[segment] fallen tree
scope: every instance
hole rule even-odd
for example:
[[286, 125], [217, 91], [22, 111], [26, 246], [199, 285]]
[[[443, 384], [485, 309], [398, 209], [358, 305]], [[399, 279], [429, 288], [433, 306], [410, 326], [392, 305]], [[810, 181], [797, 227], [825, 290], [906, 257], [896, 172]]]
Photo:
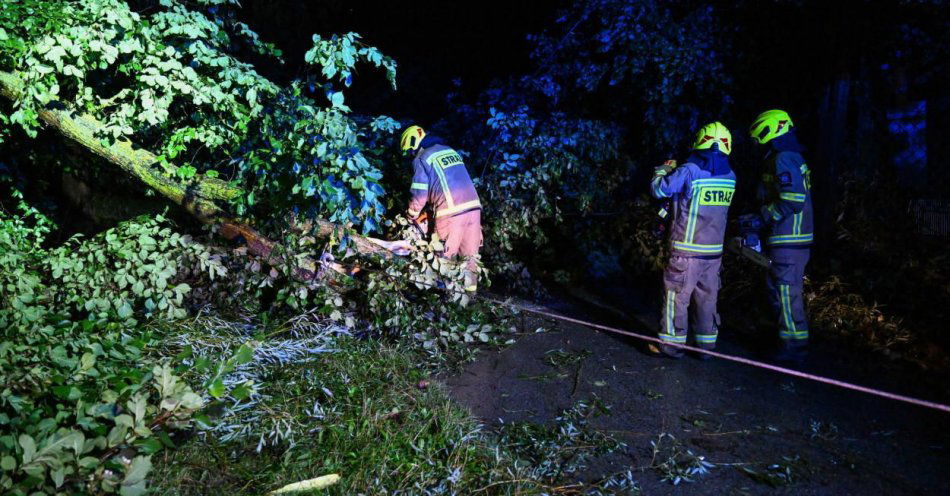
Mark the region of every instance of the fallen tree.
[[[240, 60], [252, 52], [282, 62], [279, 49], [263, 41], [234, 15], [241, 6], [236, 2], [162, 0], [133, 6], [122, 0], [96, 0], [58, 3], [41, 0], [24, 0], [0, 8], [0, 94], [11, 102], [0, 115], [0, 142], [16, 127], [32, 138], [40, 128], [52, 129], [80, 148], [89, 151], [183, 209], [227, 239], [246, 242], [248, 252], [274, 264], [281, 262], [294, 235], [331, 239], [329, 245], [344, 244], [348, 252], [390, 259], [392, 244], [364, 236], [378, 230], [384, 216], [381, 162], [370, 163], [368, 143], [387, 142], [366, 137], [392, 135], [400, 124], [381, 115], [370, 122], [352, 119], [342, 91], [350, 85], [358, 63], [382, 68], [395, 88], [395, 62], [351, 33], [324, 38], [316, 34], [304, 60], [312, 72], [281, 86], [258, 73], [254, 65]], [[297, 279], [311, 280], [316, 272], [316, 259], [294, 260]]]
[[[359, 64], [383, 68], [393, 84], [396, 62], [363, 43], [355, 33], [314, 38], [301, 77], [282, 85], [268, 80], [241, 58], [280, 57], [279, 50], [264, 42], [233, 14], [241, 7], [235, 0], [85, 0], [81, 2], [24, 0], [4, 3], [0, 11], [0, 185], [0, 347], [0, 377], [14, 399], [2, 412], [0, 453], [0, 492], [21, 494], [65, 492], [143, 494], [151, 455], [169, 445], [168, 428], [193, 428], [192, 418], [206, 405], [216, 418], [221, 404], [248, 399], [258, 384], [251, 379], [228, 383], [224, 377], [253, 358], [262, 340], [294, 338], [291, 347], [309, 356], [317, 354], [300, 333], [270, 323], [287, 312], [322, 316], [339, 328], [356, 326], [378, 333], [410, 330], [436, 354], [435, 338], [462, 344], [471, 322], [484, 320], [481, 311], [446, 306], [442, 294], [409, 295], [405, 289], [422, 286], [441, 264], [430, 251], [416, 250], [405, 264], [388, 264], [360, 281], [341, 282], [325, 269], [349, 272], [323, 257], [325, 251], [356, 253], [361, 265], [392, 258], [391, 249], [405, 247], [365, 236], [379, 231], [387, 210], [381, 181], [398, 123], [386, 117], [352, 117], [343, 97]], [[92, 237], [72, 236], [41, 209], [59, 210], [46, 176], [98, 178], [101, 172], [145, 185], [143, 189], [178, 206], [225, 238], [247, 244], [236, 250], [211, 249], [177, 232], [159, 215], [134, 217]], [[237, 352], [210, 329], [216, 348], [205, 360], [173, 335], [192, 309], [219, 306], [230, 312], [262, 315], [260, 325], [241, 325]], [[104, 162], [91, 165], [58, 150], [56, 133], [84, 156], [86, 149]], [[23, 174], [42, 164], [61, 174]], [[96, 195], [111, 195], [117, 187], [94, 187]], [[391, 277], [412, 268], [414, 278]], [[493, 327], [480, 326], [481, 337]]]
[[[149, 151], [136, 147], [130, 140], [118, 139], [107, 145], [100, 138], [104, 126], [92, 115], [73, 112], [58, 102], [53, 101], [39, 111], [39, 120], [66, 138], [99, 156], [181, 207], [203, 223], [213, 225], [217, 233], [226, 239], [246, 243], [249, 253], [262, 258], [270, 263], [280, 263], [278, 244], [261, 234], [247, 223], [231, 218], [222, 203], [242, 195], [242, 191], [220, 179], [198, 174], [186, 184], [174, 176], [172, 171], [162, 167], [159, 158]], [[373, 238], [347, 233], [350, 242], [355, 251], [361, 254], [392, 258], [392, 249], [401, 246]], [[13, 102], [22, 97], [23, 84], [13, 72], [0, 71], [0, 94]], [[348, 229], [322, 219], [307, 223], [307, 230], [314, 235], [328, 238], [345, 234]], [[297, 278], [309, 281], [316, 277], [318, 261], [308, 258], [297, 270]]]

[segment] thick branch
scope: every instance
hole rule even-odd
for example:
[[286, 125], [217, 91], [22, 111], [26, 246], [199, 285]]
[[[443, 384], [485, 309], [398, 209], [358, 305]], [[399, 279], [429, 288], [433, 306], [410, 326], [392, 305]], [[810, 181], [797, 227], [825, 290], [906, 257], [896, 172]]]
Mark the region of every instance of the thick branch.
[[[240, 190], [217, 178], [202, 177], [188, 185], [183, 185], [172, 175], [161, 168], [159, 158], [149, 151], [137, 147], [128, 140], [119, 139], [106, 146], [99, 138], [104, 127], [102, 123], [89, 114], [73, 114], [53, 102], [39, 111], [39, 119], [54, 128], [67, 137], [129, 173], [176, 203], [181, 205], [200, 218], [214, 217], [219, 208], [212, 204], [216, 200], [228, 200], [241, 194]], [[22, 97], [23, 83], [16, 75], [8, 72], [0, 71], [0, 94], [14, 101]]]

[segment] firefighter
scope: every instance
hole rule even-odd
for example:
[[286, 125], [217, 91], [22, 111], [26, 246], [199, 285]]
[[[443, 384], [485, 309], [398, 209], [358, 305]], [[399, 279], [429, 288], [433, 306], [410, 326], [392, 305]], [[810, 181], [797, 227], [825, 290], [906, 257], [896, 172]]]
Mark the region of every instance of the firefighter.
[[477, 290], [477, 254], [482, 243], [481, 218], [481, 205], [472, 181], [459, 153], [442, 143], [441, 139], [427, 134], [420, 126], [412, 125], [403, 132], [400, 139], [401, 150], [412, 158], [413, 174], [411, 188], [411, 198], [407, 214], [410, 219], [417, 219], [428, 205], [434, 217], [435, 231], [444, 244], [443, 258], [461, 257], [463, 261], [464, 289], [469, 293]]
[[[673, 216], [670, 231], [671, 255], [664, 273], [664, 301], [659, 338], [665, 343], [686, 344], [688, 328], [692, 324], [696, 346], [706, 349], [715, 348], [720, 321], [717, 308], [721, 261], [728, 210], [734, 194], [736, 178], [727, 160], [732, 148], [731, 134], [721, 122], [713, 122], [702, 127], [697, 134], [691, 154], [683, 165], [676, 167], [672, 161], [657, 168], [651, 184], [652, 195], [657, 198], [671, 198], [673, 202]], [[681, 358], [682, 349], [663, 343], [656, 351], [672, 358]], [[689, 312], [691, 303], [693, 310], [691, 319]]]
[[813, 218], [810, 171], [802, 155], [803, 149], [796, 136], [795, 129], [788, 113], [782, 110], [769, 110], [759, 115], [750, 128], [750, 135], [755, 142], [766, 147], [765, 167], [758, 195], [763, 204], [759, 213], [743, 216], [745, 222], [760, 224], [766, 232], [765, 242], [767, 253], [772, 261], [767, 280], [770, 301], [778, 320], [780, 344], [776, 359], [799, 362], [805, 358], [809, 332], [803, 296], [803, 280], [813, 238]]

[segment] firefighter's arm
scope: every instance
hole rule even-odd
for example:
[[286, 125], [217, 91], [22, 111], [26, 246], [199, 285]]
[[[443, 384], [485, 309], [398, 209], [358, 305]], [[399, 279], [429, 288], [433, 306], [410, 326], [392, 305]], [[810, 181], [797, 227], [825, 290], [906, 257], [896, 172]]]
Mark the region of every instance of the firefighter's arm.
[[416, 219], [425, 207], [428, 201], [429, 175], [426, 164], [418, 157], [413, 162], [414, 171], [410, 190], [411, 196], [408, 211], [408, 215], [410, 219]]
[[790, 155], [784, 154], [778, 157], [776, 161], [775, 180], [779, 193], [778, 198], [763, 207], [761, 212], [763, 219], [768, 223], [774, 224], [791, 215], [801, 213], [804, 208], [806, 197], [806, 191], [801, 170], [801, 164]]
[[690, 172], [689, 168], [684, 166], [673, 168], [665, 165], [656, 169], [651, 185], [651, 193], [656, 198], [667, 198], [685, 191], [685, 187], [690, 183]]

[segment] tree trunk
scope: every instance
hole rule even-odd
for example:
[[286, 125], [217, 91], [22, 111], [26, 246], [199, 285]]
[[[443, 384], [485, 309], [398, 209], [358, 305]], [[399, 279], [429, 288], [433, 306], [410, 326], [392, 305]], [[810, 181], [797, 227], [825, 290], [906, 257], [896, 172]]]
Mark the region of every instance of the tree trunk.
[[850, 74], [842, 73], [826, 86], [819, 108], [820, 129], [819, 154], [821, 161], [820, 182], [816, 189], [818, 189], [817, 208], [820, 239], [832, 239], [835, 229], [834, 210], [838, 200], [837, 189], [838, 165], [845, 147], [847, 117], [850, 95], [851, 83]]
[[[162, 167], [156, 155], [135, 145], [127, 140], [118, 140], [107, 146], [96, 136], [103, 129], [102, 124], [91, 115], [72, 113], [53, 101], [39, 112], [40, 120], [69, 139], [103, 158], [108, 162], [140, 180], [148, 186], [180, 206], [204, 223], [214, 225], [218, 233], [226, 239], [245, 242], [250, 253], [271, 262], [280, 262], [280, 250], [273, 252], [278, 245], [259, 233], [251, 226], [231, 218], [220, 203], [241, 195], [242, 191], [220, 179], [200, 176], [187, 183], [180, 182], [173, 172]], [[356, 252], [366, 255], [377, 255], [387, 259], [392, 257], [389, 244], [381, 240], [350, 234], [349, 239]], [[14, 73], [0, 71], [0, 94], [14, 101], [21, 98], [23, 83]], [[345, 228], [317, 218], [314, 222], [314, 234], [323, 237], [344, 234]], [[312, 280], [317, 272], [317, 261], [307, 260], [297, 271], [297, 277], [307, 281]]]

